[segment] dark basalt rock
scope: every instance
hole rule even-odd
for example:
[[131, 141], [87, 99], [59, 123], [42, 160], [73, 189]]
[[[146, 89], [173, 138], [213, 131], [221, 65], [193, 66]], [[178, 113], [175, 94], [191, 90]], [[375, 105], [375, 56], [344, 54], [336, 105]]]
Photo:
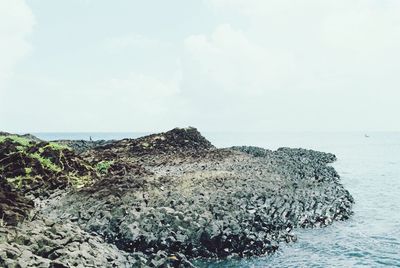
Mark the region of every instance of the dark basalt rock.
[[22, 223], [18, 227], [0, 226], [0, 267], [124, 267], [128, 268], [133, 267], [185, 267], [189, 268], [193, 266], [184, 255], [179, 253], [172, 255], [164, 251], [159, 251], [153, 254], [145, 254], [141, 252], [128, 253], [117, 249], [114, 245], [106, 243], [102, 238], [97, 235], [88, 233], [82, 230], [71, 222], [66, 222], [54, 221], [47, 219], [40, 218], [32, 221]]
[[106, 145], [94, 147], [93, 149], [85, 151], [80, 155], [94, 166], [107, 161], [110, 165], [108, 172], [108, 176], [141, 175], [148, 175], [153, 173], [143, 166], [155, 164], [160, 165], [164, 164], [154, 160], [159, 156], [163, 157], [161, 161], [168, 161], [167, 155], [175, 156], [180, 155], [190, 157], [194, 156], [201, 157], [202, 153], [215, 148], [212, 144], [201, 135], [195, 128], [190, 127], [184, 129], [180, 128], [176, 128], [170, 131], [163, 133], [150, 135], [136, 139], [126, 139], [118, 141], [109, 141]]
[[98, 140], [94, 141], [80, 140], [55, 140], [53, 142], [70, 147], [71, 148], [77, 153], [80, 154], [89, 150], [93, 149], [97, 147], [102, 146], [109, 144], [111, 144], [116, 141], [110, 140]]
[[116, 157], [124, 156], [135, 157], [146, 155], [159, 154], [174, 154], [181, 153], [186, 154], [198, 152], [215, 148], [211, 143], [207, 140], [193, 127], [183, 129], [177, 128], [170, 131], [163, 133], [150, 135], [136, 139], [126, 139], [118, 141], [102, 146], [94, 148], [94, 150], [105, 155], [105, 158], [109, 158], [109, 156]]
[[23, 221], [29, 214], [30, 210], [34, 208], [34, 203], [30, 200], [21, 195], [20, 193], [13, 191], [10, 185], [8, 185], [4, 178], [0, 174], [0, 226], [14, 226]]
[[71, 185], [78, 186], [82, 186], [97, 177], [95, 168], [77, 155], [70, 149], [54, 143], [43, 142], [39, 142], [29, 139], [20, 139], [22, 135], [17, 138], [10, 136], [10, 138], [5, 138], [0, 144], [0, 172], [12, 187], [25, 194], [31, 194], [37, 196], [43, 195], [48, 196], [51, 191], [64, 188]]
[[[197, 142], [193, 145], [183, 145], [175, 143], [174, 134], [160, 142], [158, 134], [136, 140], [123, 140], [115, 148], [110, 145], [96, 148], [93, 152], [99, 161], [102, 157], [118, 159], [140, 164], [146, 172], [124, 176], [117, 180], [113, 177], [103, 179], [88, 188], [67, 197], [49, 210], [49, 214], [56, 218], [67, 215], [67, 219], [73, 218], [89, 232], [96, 232], [121, 249], [128, 252], [142, 252], [146, 254], [154, 254], [160, 250], [172, 254], [179, 252], [190, 258], [222, 258], [230, 256], [251, 256], [274, 252], [278, 247], [280, 242], [289, 242], [297, 240], [291, 229], [298, 227], [322, 227], [330, 224], [335, 220], [347, 219], [352, 213], [352, 198], [339, 182], [339, 175], [327, 164], [335, 160], [335, 155], [308, 150], [284, 148], [274, 151], [253, 147], [237, 147], [230, 149], [217, 149], [207, 143]], [[143, 143], [149, 144], [156, 137], [155, 145], [147, 145], [143, 148], [137, 147]], [[174, 130], [175, 135], [182, 130]]]
[[[135, 139], [112, 141], [104, 145], [85, 148], [79, 156], [70, 150], [60, 157], [59, 151], [47, 150], [45, 144], [27, 146], [27, 154], [39, 153], [56, 166], [63, 166], [68, 173], [87, 174], [80, 164], [98, 168], [101, 177], [79, 190], [61, 188], [64, 194], [50, 195], [34, 209], [34, 221], [24, 222], [18, 228], [23, 238], [10, 236], [10, 228], [0, 230], [0, 248], [0, 265], [42, 266], [49, 267], [56, 265], [68, 267], [76, 264], [81, 266], [156, 267], [193, 267], [189, 260], [199, 258], [220, 258], [262, 255], [276, 251], [281, 243], [296, 242], [294, 228], [314, 228], [326, 226], [337, 220], [345, 220], [351, 216], [353, 199], [340, 183], [339, 174], [328, 164], [336, 160], [335, 155], [311, 150], [282, 148], [275, 151], [254, 147], [236, 147], [218, 150], [194, 128], [179, 129]], [[16, 145], [10, 142], [3, 144], [3, 158], [13, 157], [14, 167], [5, 170], [7, 175], [12, 171], [19, 174], [28, 166], [39, 172], [34, 159], [25, 159], [15, 151]], [[40, 240], [45, 242], [43, 247], [33, 246]], [[31, 252], [22, 258], [16, 258], [23, 252]], [[1, 238], [1, 232], [6, 233], [9, 239]], [[31, 229], [36, 230], [33, 236], [27, 235]], [[73, 252], [86, 252], [79, 255]]]
[[42, 140], [31, 134], [25, 134], [21, 135], [17, 134], [13, 134], [6, 132], [4, 132], [0, 131], [0, 136], [6, 137], [9, 136], [7, 137], [15, 136], [26, 139], [27, 140], [35, 142], [41, 142]]
[[[8, 228], [0, 227], [0, 267], [141, 267], [147, 260], [144, 255], [141, 261], [140, 254], [136, 259], [106, 243], [99, 237], [88, 234], [81, 230], [71, 223], [66, 222], [60, 223], [42, 219], [38, 219], [30, 222], [26, 222], [17, 227]], [[1, 232], [8, 234], [2, 237]]]

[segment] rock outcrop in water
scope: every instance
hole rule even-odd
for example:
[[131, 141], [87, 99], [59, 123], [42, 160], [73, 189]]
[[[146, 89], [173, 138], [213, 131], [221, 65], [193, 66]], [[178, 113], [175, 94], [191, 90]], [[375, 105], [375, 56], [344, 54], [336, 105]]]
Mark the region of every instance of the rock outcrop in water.
[[[137, 139], [129, 139], [104, 143], [104, 145], [80, 147], [79, 154], [68, 154], [75, 162], [84, 163], [91, 176], [83, 188], [78, 188], [71, 184], [52, 192], [45, 198], [36, 198], [36, 207], [32, 209], [29, 205], [21, 204], [23, 216], [14, 218], [20, 220], [32, 210], [30, 217], [15, 227], [4, 226], [0, 228], [0, 256], [0, 265], [11, 266], [18, 264], [28, 266], [70, 267], [76, 264], [85, 266], [154, 267], [191, 267], [190, 259], [207, 258], [243, 257], [272, 253], [278, 249], [279, 243], [296, 241], [293, 228], [310, 228], [327, 226], [336, 220], [345, 220], [351, 215], [353, 199], [340, 183], [338, 173], [328, 164], [336, 160], [335, 155], [308, 150], [283, 148], [275, 151], [254, 147], [238, 147], [217, 149], [194, 128], [174, 130]], [[7, 193], [31, 196], [29, 192], [22, 191], [7, 177], [2, 179]], [[22, 169], [31, 168], [31, 162], [20, 162]], [[9, 145], [2, 140], [0, 149]], [[33, 146], [43, 146], [36, 142]], [[0, 164], [5, 161], [0, 157]]]

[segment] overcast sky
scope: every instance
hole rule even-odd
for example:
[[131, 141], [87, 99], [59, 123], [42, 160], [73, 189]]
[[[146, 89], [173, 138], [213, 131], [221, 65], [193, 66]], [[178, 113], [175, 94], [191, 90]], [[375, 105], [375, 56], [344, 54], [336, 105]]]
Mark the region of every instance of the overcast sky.
[[400, 1], [394, 0], [153, 0], [140, 1], [126, 0], [111, 1], [106, 0], [0, 0], [0, 130], [16, 132], [72, 131], [156, 131], [192, 125], [204, 131], [400, 131]]

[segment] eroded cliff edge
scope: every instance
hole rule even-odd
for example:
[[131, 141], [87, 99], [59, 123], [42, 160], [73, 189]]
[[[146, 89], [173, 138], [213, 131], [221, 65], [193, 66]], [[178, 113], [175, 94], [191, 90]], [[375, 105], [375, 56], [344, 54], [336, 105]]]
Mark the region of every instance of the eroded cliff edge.
[[[0, 232], [0, 265], [9, 266], [17, 265], [28, 266], [70, 267], [76, 264], [85, 266], [152, 267], [191, 267], [190, 260], [197, 258], [213, 258], [244, 257], [271, 253], [278, 249], [280, 243], [296, 241], [293, 228], [310, 228], [327, 226], [336, 220], [346, 220], [352, 213], [353, 199], [340, 183], [339, 175], [329, 164], [337, 158], [332, 154], [300, 149], [283, 148], [273, 151], [252, 147], [216, 148], [194, 128], [185, 128], [135, 139], [94, 143], [79, 141], [67, 141], [48, 143], [31, 139], [21, 147], [19, 138], [1, 138], [0, 143], [1, 198], [5, 193], [18, 196], [10, 206], [0, 205], [0, 212], [4, 220]], [[24, 159], [17, 175], [10, 168], [10, 161], [16, 154]]]

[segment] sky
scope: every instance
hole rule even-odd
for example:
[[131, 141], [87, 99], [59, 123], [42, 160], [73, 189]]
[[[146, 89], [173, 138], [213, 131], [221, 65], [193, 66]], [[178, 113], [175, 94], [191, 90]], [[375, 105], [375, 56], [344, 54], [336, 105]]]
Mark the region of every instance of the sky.
[[43, 0], [0, 0], [0, 130], [11, 132], [71, 132], [94, 131], [116, 132], [139, 131], [162, 131], [178, 127], [194, 126], [203, 131], [400, 131], [400, 1], [396, 0], [148, 0], [71, 0], [65, 1]]

